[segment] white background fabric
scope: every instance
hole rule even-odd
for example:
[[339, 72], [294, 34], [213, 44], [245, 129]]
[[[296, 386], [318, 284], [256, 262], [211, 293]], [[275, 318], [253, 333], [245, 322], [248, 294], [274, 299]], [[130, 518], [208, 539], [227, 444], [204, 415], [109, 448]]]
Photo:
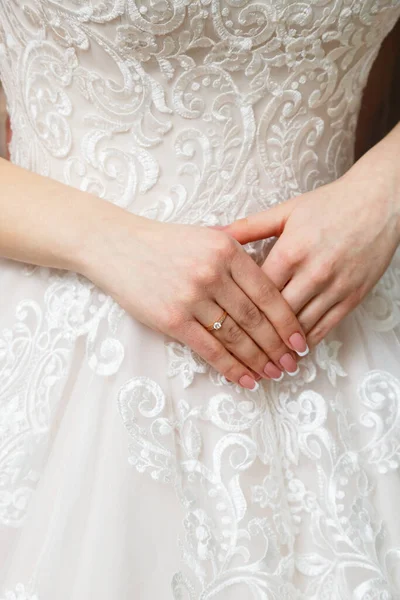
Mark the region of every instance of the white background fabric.
[[[300, 374], [279, 383], [265, 381], [255, 394], [228, 384], [187, 348], [140, 325], [86, 279], [75, 274], [1, 260], [0, 271], [0, 595], [2, 600], [254, 599], [261, 600], [394, 600], [400, 598], [400, 521], [398, 516], [400, 440], [400, 256], [396, 254], [389, 269], [363, 303], [300, 363]], [[94, 193], [139, 214], [164, 221], [221, 225], [337, 179], [352, 164], [354, 136], [362, 90], [381, 43], [400, 15], [399, 0], [167, 0], [0, 0], [0, 77], [5, 87], [13, 131], [11, 160], [24, 167]], [[262, 243], [248, 249], [260, 261], [267, 250]]]

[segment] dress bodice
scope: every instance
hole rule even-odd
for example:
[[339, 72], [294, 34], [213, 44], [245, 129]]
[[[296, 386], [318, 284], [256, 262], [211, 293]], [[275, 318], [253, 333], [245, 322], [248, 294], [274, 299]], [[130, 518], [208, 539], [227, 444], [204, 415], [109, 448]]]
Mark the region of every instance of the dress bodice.
[[400, 0], [259, 0], [145, 0], [0, 0], [0, 76], [6, 89], [13, 130], [12, 159], [20, 165], [97, 194], [141, 214], [163, 220], [212, 223], [229, 221], [248, 212], [259, 210], [337, 178], [352, 164], [355, 126], [363, 87], [380, 45], [400, 14]]
[[[400, 447], [400, 258], [398, 254], [377, 285], [353, 313], [299, 363], [300, 373], [279, 382], [264, 381], [256, 394], [230, 383], [185, 345], [145, 326], [122, 310], [115, 301], [81, 275], [2, 259], [0, 270], [0, 599], [25, 600], [153, 599], [198, 600], [399, 600], [400, 531], [398, 514]], [[362, 91], [382, 41], [400, 15], [399, 0], [0, 0], [0, 78], [5, 88], [13, 132], [10, 158], [17, 164], [96, 194], [147, 217], [190, 223], [225, 223], [336, 179], [352, 164], [354, 136]]]

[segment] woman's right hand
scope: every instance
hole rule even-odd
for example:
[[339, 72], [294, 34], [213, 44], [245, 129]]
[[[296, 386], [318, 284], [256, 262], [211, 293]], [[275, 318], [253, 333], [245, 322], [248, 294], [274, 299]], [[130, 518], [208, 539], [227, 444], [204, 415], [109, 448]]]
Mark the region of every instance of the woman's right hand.
[[[288, 304], [271, 281], [248, 255], [238, 242], [223, 232], [210, 228], [192, 225], [169, 224], [140, 217], [124, 211], [116, 211], [116, 217], [96, 227], [95, 237], [86, 247], [85, 268], [80, 271], [112, 297], [131, 315], [154, 330], [168, 335], [189, 346], [227, 379], [249, 389], [257, 388], [256, 380], [262, 377], [278, 379], [284, 370], [296, 373], [297, 365], [295, 351], [302, 356], [307, 352], [306, 340], [300, 325]], [[219, 319], [224, 309], [229, 313], [220, 329], [210, 332], [204, 328]]]

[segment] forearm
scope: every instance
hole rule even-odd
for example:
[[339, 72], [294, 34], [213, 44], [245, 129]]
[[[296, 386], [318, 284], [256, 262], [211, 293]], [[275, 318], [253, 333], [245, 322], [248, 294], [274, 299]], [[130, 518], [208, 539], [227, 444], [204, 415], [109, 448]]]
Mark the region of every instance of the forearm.
[[33, 173], [0, 159], [0, 256], [28, 263], [82, 272], [85, 272], [86, 261], [97, 252], [93, 245], [100, 243], [102, 230], [119, 222], [123, 223], [127, 215], [126, 211], [108, 202], [93, 195], [73, 188], [51, 179]]
[[361, 194], [365, 193], [366, 189], [376, 193], [377, 197], [391, 205], [398, 232], [399, 244], [400, 242], [400, 122], [380, 141], [359, 159], [344, 176], [343, 179], [350, 178], [352, 181], [352, 185], [358, 185]]

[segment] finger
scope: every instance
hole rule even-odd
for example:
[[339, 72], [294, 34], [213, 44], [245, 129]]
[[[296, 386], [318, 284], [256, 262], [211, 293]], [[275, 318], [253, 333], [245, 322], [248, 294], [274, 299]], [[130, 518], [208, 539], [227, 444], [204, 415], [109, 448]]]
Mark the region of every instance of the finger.
[[[219, 305], [223, 307], [231, 317], [234, 323], [254, 341], [257, 346], [262, 349], [269, 362], [263, 366], [264, 373], [275, 379], [281, 377], [283, 369], [291, 373], [297, 370], [296, 354], [288, 348], [271, 323], [265, 315], [235, 283], [232, 281], [224, 285], [219, 292], [216, 299]], [[233, 335], [238, 332], [233, 331]], [[228, 330], [225, 326], [224, 331]], [[251, 367], [250, 363], [246, 362]]]
[[[288, 303], [302, 325], [304, 325], [300, 318], [300, 315], [307, 305], [315, 299], [320, 298], [321, 306], [327, 302], [325, 294], [327, 286], [327, 282], [318, 282], [308, 275], [306, 271], [301, 270], [293, 276], [281, 291], [282, 295]], [[318, 314], [319, 319], [330, 306], [339, 300], [337, 297], [326, 305], [324, 312]], [[308, 330], [303, 328], [306, 334]]]
[[273, 283], [279, 291], [283, 290], [285, 286], [291, 279], [295, 275], [297, 266], [294, 262], [289, 261], [285, 253], [286, 241], [285, 235], [283, 234], [272, 248], [262, 266], [262, 270]]
[[223, 228], [224, 231], [233, 237], [242, 244], [275, 236], [279, 236], [283, 231], [286, 222], [294, 206], [295, 197], [275, 206], [265, 211], [251, 215], [247, 217], [238, 220]]
[[308, 334], [312, 329], [334, 305], [339, 303], [342, 299], [333, 294], [331, 289], [316, 296], [299, 312], [297, 316], [306, 334]]
[[186, 328], [184, 336], [181, 336], [181, 341], [189, 346], [208, 363], [219, 372], [228, 380], [238, 384], [251, 391], [255, 391], [259, 388], [259, 384], [255, 380], [250, 370], [227, 351], [223, 344], [210, 333], [197, 321], [193, 321]]
[[232, 276], [234, 280], [243, 291], [266, 316], [289, 349], [294, 350], [299, 356], [304, 356], [308, 351], [305, 335], [299, 322], [289, 305], [275, 286], [271, 281], [248, 255], [243, 251], [236, 254], [231, 264]]
[[316, 346], [353, 308], [347, 299], [336, 304], [328, 310], [318, 322], [313, 327], [308, 335], [308, 340], [311, 347]]
[[[236, 321], [228, 314], [225, 319], [220, 329], [213, 331], [212, 334], [235, 356], [244, 364], [263, 377], [270, 377], [279, 378], [282, 374], [282, 368], [279, 369], [269, 364], [271, 361], [265, 353], [252, 339]], [[195, 317], [203, 324], [208, 323], [210, 314], [217, 314], [216, 305], [210, 304], [200, 317], [195, 313]], [[293, 371], [297, 370], [297, 365], [295, 361]], [[208, 315], [204, 319], [204, 314]]]
[[[233, 318], [228, 314], [225, 318], [220, 328], [212, 331], [212, 335], [222, 342], [225, 348], [240, 360], [244, 364], [257, 373], [264, 377], [268, 377], [280, 378], [283, 369], [271, 368], [275, 365], [270, 366], [265, 370], [270, 360], [265, 353]], [[221, 313], [221, 306], [210, 302], [199, 306], [194, 314], [200, 323], [206, 326], [210, 324], [210, 319], [218, 319], [217, 315]], [[297, 364], [295, 361], [293, 371], [297, 369]], [[284, 346], [283, 342], [280, 343]]]

